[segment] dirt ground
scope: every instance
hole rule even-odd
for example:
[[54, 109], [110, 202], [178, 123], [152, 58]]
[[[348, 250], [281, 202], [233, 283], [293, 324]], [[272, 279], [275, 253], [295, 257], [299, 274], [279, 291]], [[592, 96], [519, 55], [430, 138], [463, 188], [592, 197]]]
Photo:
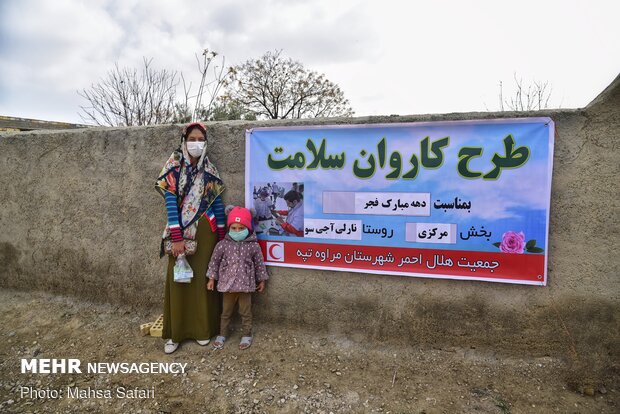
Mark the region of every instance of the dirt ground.
[[[341, 336], [320, 334], [259, 324], [255, 328], [255, 342], [249, 350], [238, 350], [239, 334], [233, 334], [222, 351], [187, 341], [172, 355], [163, 354], [163, 339], [140, 335], [139, 324], [156, 319], [157, 314], [117, 307], [79, 302], [72, 298], [3, 290], [0, 294], [0, 321], [3, 326], [0, 344], [0, 412], [68, 413], [95, 412], [167, 413], [182, 412], [227, 413], [543, 413], [620, 413], [620, 393], [618, 376], [610, 376], [589, 389], [572, 386], [566, 381], [567, 362], [560, 358], [525, 355], [498, 355], [488, 350], [470, 349], [427, 349], [354, 341]], [[21, 358], [40, 358], [79, 358], [83, 367], [90, 362], [172, 362], [187, 363], [186, 374], [96, 374], [83, 371], [79, 374], [21, 374]], [[48, 398], [43, 394], [21, 396], [21, 390], [64, 390], [68, 387], [84, 389], [114, 390], [118, 388], [153, 390], [154, 398]]]

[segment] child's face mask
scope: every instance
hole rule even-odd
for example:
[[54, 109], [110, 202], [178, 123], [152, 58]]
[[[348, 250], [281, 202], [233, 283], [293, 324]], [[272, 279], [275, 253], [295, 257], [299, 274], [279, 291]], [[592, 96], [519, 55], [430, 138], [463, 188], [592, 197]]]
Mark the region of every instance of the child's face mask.
[[238, 231], [229, 230], [229, 235], [233, 240], [238, 241], [244, 240], [249, 234], [249, 231], [246, 227], [244, 230]]

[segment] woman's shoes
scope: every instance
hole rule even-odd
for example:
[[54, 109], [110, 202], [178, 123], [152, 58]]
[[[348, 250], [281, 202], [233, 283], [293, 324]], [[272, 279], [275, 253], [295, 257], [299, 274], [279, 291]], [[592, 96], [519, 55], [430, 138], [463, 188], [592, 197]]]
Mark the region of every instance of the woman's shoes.
[[[173, 342], [170, 338], [165, 344], [164, 349], [165, 354], [170, 354], [174, 352], [178, 349], [179, 345], [179, 343]], [[196, 340], [196, 341], [199, 345], [204, 346], [208, 345], [210, 343], [210, 339], [205, 339], [207, 340]]]
[[178, 349], [179, 343], [175, 343], [170, 338], [165, 344], [164, 351], [166, 354], [170, 354], [174, 352]]

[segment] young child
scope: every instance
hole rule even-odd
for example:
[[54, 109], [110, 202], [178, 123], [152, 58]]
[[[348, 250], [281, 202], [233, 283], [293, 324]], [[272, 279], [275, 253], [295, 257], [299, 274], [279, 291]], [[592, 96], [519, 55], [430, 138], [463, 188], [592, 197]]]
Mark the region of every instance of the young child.
[[208, 281], [207, 290], [213, 290], [217, 279], [217, 290], [223, 293], [223, 308], [221, 316], [220, 333], [215, 339], [214, 348], [221, 349], [228, 335], [230, 321], [236, 303], [238, 302], [242, 323], [242, 338], [239, 345], [239, 349], [247, 349], [252, 344], [252, 325], [251, 296], [254, 291], [263, 292], [265, 288], [265, 282], [268, 278], [260, 247], [257, 242], [256, 234], [252, 230], [252, 214], [247, 208], [228, 206], [226, 210], [228, 216], [227, 223], [229, 231], [223, 240], [216, 245], [209, 264], [207, 272]]

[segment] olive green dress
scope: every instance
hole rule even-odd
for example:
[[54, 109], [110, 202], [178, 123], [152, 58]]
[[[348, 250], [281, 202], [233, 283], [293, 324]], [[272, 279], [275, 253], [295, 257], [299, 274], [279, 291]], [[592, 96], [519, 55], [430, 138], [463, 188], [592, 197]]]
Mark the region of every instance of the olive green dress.
[[186, 257], [193, 271], [193, 277], [191, 283], [179, 283], [173, 281], [175, 258], [169, 255], [165, 287], [164, 316], [162, 337], [179, 343], [186, 339], [205, 340], [216, 336], [219, 332], [221, 309], [221, 296], [216, 290], [206, 291], [206, 271], [214, 248], [217, 241], [217, 236], [211, 229], [209, 222], [205, 217], [200, 217], [196, 234], [197, 250], [195, 254]]

